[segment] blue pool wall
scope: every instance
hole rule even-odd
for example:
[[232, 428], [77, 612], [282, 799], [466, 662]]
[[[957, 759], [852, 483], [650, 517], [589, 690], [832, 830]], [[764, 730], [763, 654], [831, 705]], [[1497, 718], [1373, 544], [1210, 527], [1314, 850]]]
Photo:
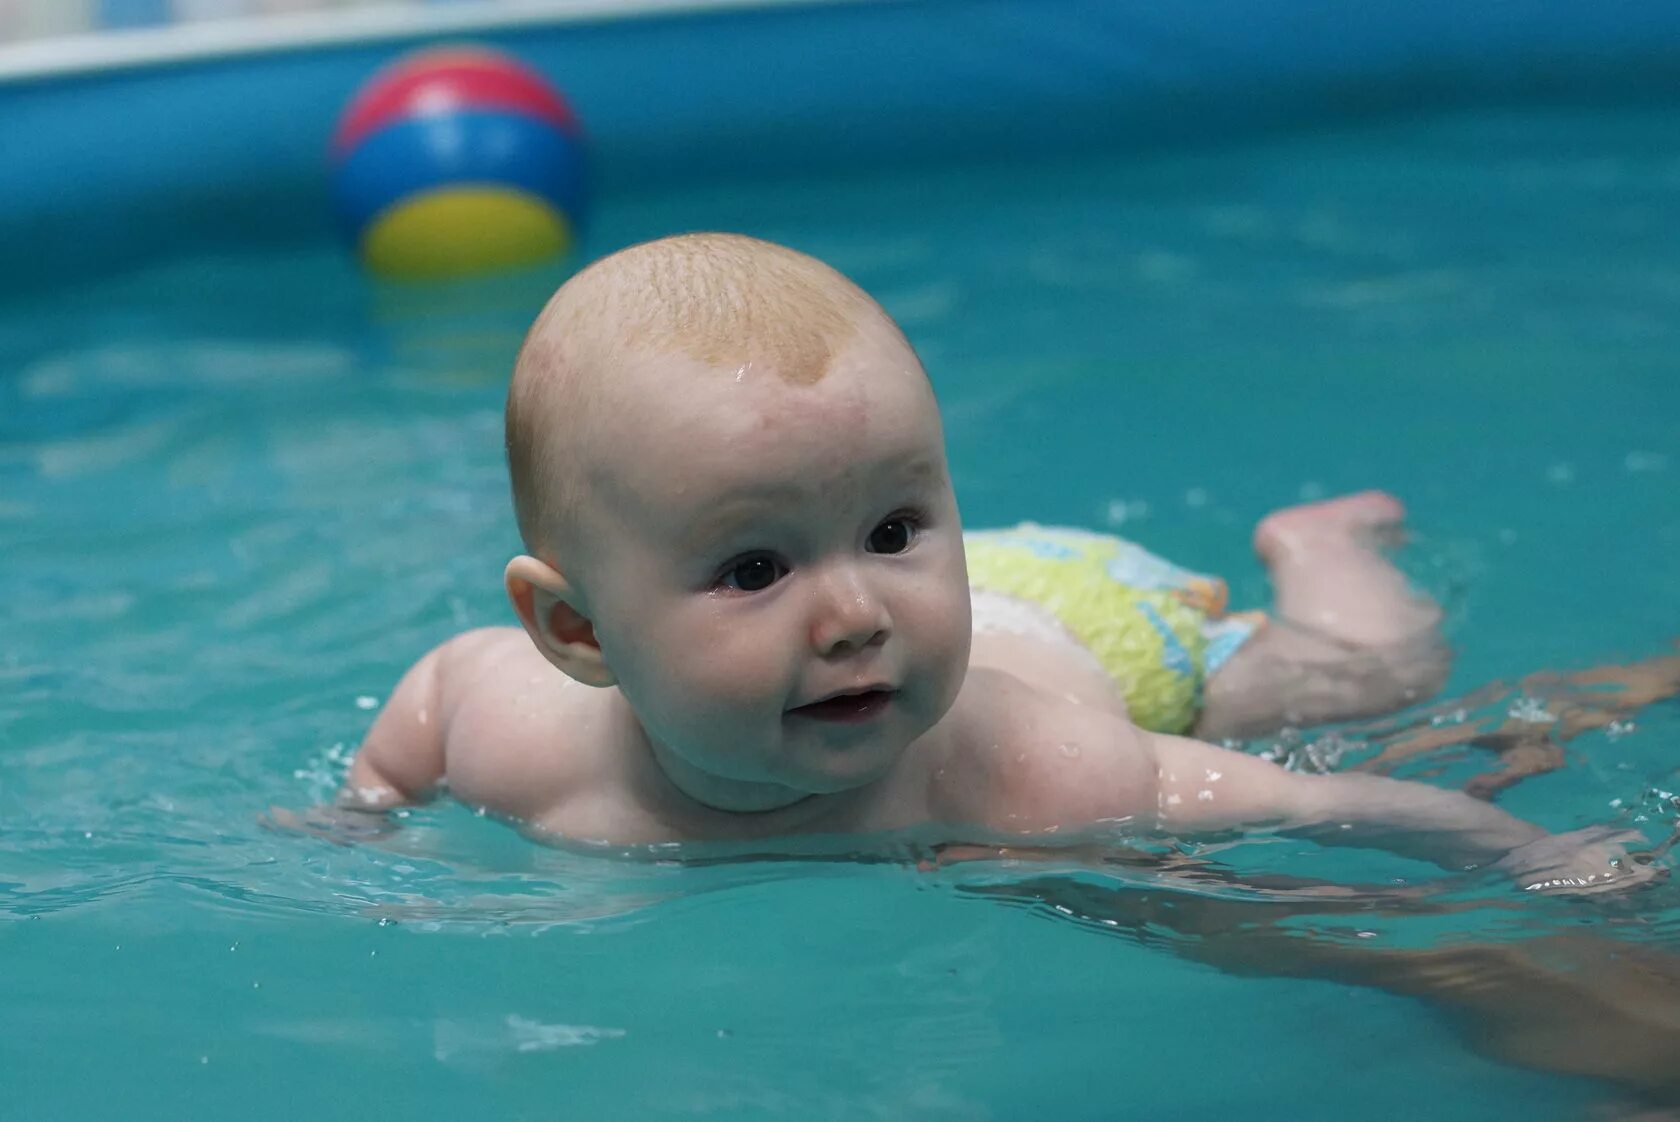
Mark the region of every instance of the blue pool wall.
[[[1148, 0], [843, 0], [507, 26], [451, 36], [509, 49], [556, 81], [572, 100], [593, 137], [596, 191], [622, 191], [719, 176], [762, 175], [970, 155], [1003, 159], [1118, 144], [1207, 143], [1270, 128], [1470, 102], [1672, 97], [1680, 90], [1680, 4], [1632, 0], [1509, 0], [1480, 4], [1451, 0], [1203, 0], [1188, 4]], [[426, 38], [391, 36], [371, 42], [262, 50], [212, 57], [0, 78], [0, 292], [97, 271], [172, 249], [319, 238], [331, 230], [324, 151], [337, 115], [368, 74]]]

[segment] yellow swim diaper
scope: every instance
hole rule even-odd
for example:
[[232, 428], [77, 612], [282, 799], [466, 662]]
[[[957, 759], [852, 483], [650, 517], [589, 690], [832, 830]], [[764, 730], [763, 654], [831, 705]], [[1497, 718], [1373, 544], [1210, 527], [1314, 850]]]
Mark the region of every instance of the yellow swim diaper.
[[1177, 733], [1190, 729], [1199, 710], [1203, 683], [1252, 635], [1262, 621], [1257, 612], [1225, 616], [1228, 594], [1224, 580], [1189, 572], [1128, 541], [1110, 535], [1026, 523], [1012, 529], [969, 532], [965, 537], [970, 588], [1002, 594], [1036, 605], [1049, 613], [1102, 664], [1120, 687], [1133, 721], [1148, 730]]

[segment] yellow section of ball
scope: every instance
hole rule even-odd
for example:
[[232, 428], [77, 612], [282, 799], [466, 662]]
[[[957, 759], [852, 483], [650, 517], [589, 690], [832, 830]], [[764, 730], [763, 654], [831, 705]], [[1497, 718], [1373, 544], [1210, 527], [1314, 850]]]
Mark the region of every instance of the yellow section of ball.
[[361, 237], [361, 253], [366, 266], [376, 273], [398, 279], [433, 279], [468, 275], [533, 264], [563, 253], [571, 244], [572, 232], [567, 218], [547, 201], [529, 193], [498, 186], [452, 186], [411, 196], [376, 216]]

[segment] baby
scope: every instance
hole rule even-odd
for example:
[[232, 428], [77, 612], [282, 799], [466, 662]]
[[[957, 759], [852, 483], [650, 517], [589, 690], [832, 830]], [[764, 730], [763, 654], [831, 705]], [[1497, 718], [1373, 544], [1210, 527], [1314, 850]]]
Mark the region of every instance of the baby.
[[1435, 690], [1445, 673], [1434, 605], [1412, 594], [1375, 545], [1403, 516], [1395, 500], [1375, 492], [1286, 510], [1263, 521], [1255, 542], [1277, 588], [1274, 618], [1224, 617], [1224, 585], [1184, 574], [1112, 537], [1031, 527], [964, 538], [947, 468], [939, 412], [919, 361], [888, 314], [840, 273], [794, 251], [745, 237], [711, 234], [663, 239], [607, 256], [563, 285], [534, 324], [518, 359], [508, 402], [507, 435], [515, 508], [528, 553], [508, 563], [504, 584], [522, 626], [464, 633], [425, 655], [401, 680], [353, 761], [340, 805], [373, 811], [428, 798], [439, 786], [542, 837], [629, 844], [931, 828], [953, 840], [1009, 839], [1102, 823], [1181, 835], [1263, 824], [1359, 845], [1368, 841], [1457, 868], [1504, 860], [1523, 883], [1624, 884], [1646, 875], [1613, 844], [1556, 837], [1470, 797], [1418, 784], [1358, 775], [1308, 776], [1176, 733], [1220, 737], [1391, 710]]

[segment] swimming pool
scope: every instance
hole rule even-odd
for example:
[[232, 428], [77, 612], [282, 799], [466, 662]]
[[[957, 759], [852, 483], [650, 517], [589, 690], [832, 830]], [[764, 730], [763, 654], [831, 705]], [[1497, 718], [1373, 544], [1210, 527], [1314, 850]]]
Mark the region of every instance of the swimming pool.
[[[1428, 1111], [1441, 1118], [1576, 1117], [1598, 1088], [1480, 1059], [1428, 1005], [1339, 982], [1236, 976], [1185, 959], [1166, 930], [1105, 925], [1103, 896], [1217, 897], [1267, 923], [1266, 892], [1177, 885], [1115, 865], [918, 871], [908, 863], [784, 861], [688, 868], [537, 849], [453, 806], [412, 812], [396, 839], [352, 849], [264, 830], [259, 814], [325, 796], [376, 705], [415, 654], [460, 627], [506, 621], [497, 573], [516, 543], [500, 461], [500, 400], [511, 352], [554, 276], [516, 276], [440, 290], [375, 290], [300, 219], [289, 235], [140, 255], [125, 269], [64, 269], [44, 292], [9, 290], [0, 319], [0, 942], [0, 1080], [15, 1118], [344, 1117], [374, 1109], [439, 1117], [976, 1118], [1255, 1115], [1325, 1118]], [[1680, 230], [1668, 219], [1680, 180], [1680, 120], [1670, 103], [1605, 102], [1586, 108], [1519, 104], [1228, 138], [1219, 145], [1038, 152], [1031, 162], [972, 154], [615, 184], [601, 193], [588, 253], [681, 228], [743, 229], [820, 255], [860, 280], [905, 324], [941, 392], [966, 521], [1110, 524], [1262, 596], [1245, 538], [1256, 516], [1303, 496], [1377, 484], [1407, 498], [1420, 536], [1409, 563], [1455, 604], [1456, 689], [1534, 669], [1659, 652], [1678, 622]], [[1307, 911], [1288, 922], [1301, 937], [1410, 946], [1465, 937], [1513, 939], [1615, 921], [1631, 939], [1680, 946], [1680, 909], [1667, 889], [1627, 907], [1522, 900], [1496, 884], [1457, 884], [1457, 914]], [[1675, 823], [1677, 714], [1670, 706], [1626, 734], [1582, 737], [1568, 767], [1510, 791], [1505, 805], [1554, 828], [1621, 821], [1659, 840]], [[1435, 875], [1394, 861], [1273, 842], [1213, 853], [1232, 867], [1365, 884]], [[1083, 892], [1084, 910], [1042, 887], [1047, 875]]]

